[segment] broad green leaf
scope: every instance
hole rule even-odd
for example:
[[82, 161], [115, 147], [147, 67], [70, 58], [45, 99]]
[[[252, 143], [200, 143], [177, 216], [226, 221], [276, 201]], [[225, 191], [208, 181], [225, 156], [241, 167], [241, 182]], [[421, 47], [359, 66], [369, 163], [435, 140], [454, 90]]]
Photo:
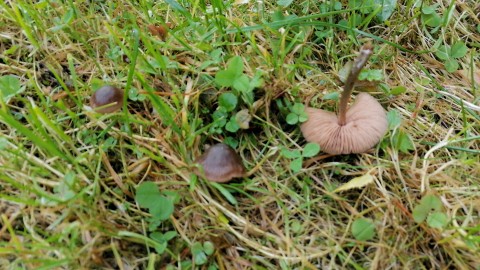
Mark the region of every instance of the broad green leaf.
[[305, 106], [301, 103], [296, 103], [292, 106], [291, 111], [292, 112], [298, 115], [303, 114], [305, 110]]
[[300, 150], [296, 149], [291, 151], [285, 148], [284, 147], [281, 151], [282, 156], [292, 159], [301, 157], [302, 156]]
[[321, 98], [324, 100], [333, 100], [337, 101], [339, 98], [339, 92], [334, 92], [326, 94]]
[[434, 5], [427, 6], [423, 6], [422, 9], [422, 13], [425, 14], [431, 14], [435, 13], [436, 10], [439, 5], [440, 4], [432, 4]]
[[235, 118], [235, 116], [232, 116], [225, 126], [225, 129], [228, 131], [233, 133], [238, 131], [240, 128], [240, 127], [236, 121]]
[[468, 50], [468, 48], [463, 41], [459, 41], [452, 45], [450, 52], [451, 51], [450, 55], [454, 58], [460, 58], [465, 56]]
[[293, 125], [297, 124], [299, 120], [299, 116], [297, 114], [293, 113], [289, 113], [286, 118], [286, 122], [291, 125]]
[[191, 250], [192, 255], [194, 255], [194, 256], [202, 252], [203, 252], [203, 247], [201, 243], [199, 242], [194, 242], [192, 245], [190, 250]]
[[175, 0], [165, 0], [166, 3], [174, 10], [175, 10], [179, 11], [183, 13], [187, 13], [187, 10], [182, 6]]
[[207, 255], [203, 252], [201, 252], [194, 255], [194, 261], [196, 265], [201, 265], [205, 264], [208, 260], [208, 259]]
[[430, 27], [436, 27], [440, 26], [442, 22], [442, 18], [437, 13], [434, 13], [430, 14], [422, 14], [421, 19], [422, 17], [422, 22], [426, 25]]
[[308, 120], [308, 116], [306, 112], [301, 113], [303, 114], [298, 115], [298, 122], [302, 123], [307, 121]]
[[257, 88], [263, 86], [264, 82], [264, 80], [262, 78], [263, 73], [261, 71], [257, 70], [254, 76], [250, 81], [250, 86], [253, 90], [253, 88]]
[[391, 87], [390, 93], [393, 95], [399, 95], [405, 93], [407, 89], [406, 88], [405, 86], [397, 86], [392, 88]]
[[435, 54], [438, 58], [442, 60], [446, 60], [450, 58], [450, 47], [446, 45], [441, 45], [443, 46], [439, 46], [439, 47], [435, 53]]
[[214, 244], [212, 242], [208, 241], [207, 241], [203, 243], [203, 251], [208, 255], [212, 255], [215, 250]]
[[376, 17], [379, 21], [383, 22], [385, 21], [391, 16], [395, 9], [396, 8], [397, 0], [374, 0], [374, 1], [377, 6], [381, 6], [381, 9], [379, 13], [377, 13]]
[[278, 0], [277, 3], [279, 5], [285, 7], [289, 6], [293, 1], [294, 0]]
[[238, 101], [237, 97], [232, 93], [231, 92], [227, 92], [221, 94], [218, 101], [220, 106], [224, 108], [228, 112], [232, 111], [236, 108]]
[[352, 224], [352, 229], [351, 227], [352, 234], [355, 238], [356, 239], [360, 241], [367, 241], [371, 239], [375, 236], [375, 226], [372, 221], [371, 219], [364, 218], [360, 218], [355, 220]]
[[152, 182], [147, 181], [142, 183], [138, 186], [136, 190], [135, 199], [140, 206], [146, 208], [150, 208], [155, 207], [156, 203], [157, 205], [157, 199], [162, 196], [161, 195], [156, 184]]
[[430, 227], [440, 229], [444, 228], [448, 223], [448, 218], [445, 213], [439, 212], [434, 212], [429, 215], [427, 219], [427, 223]]
[[316, 143], [307, 143], [304, 148], [303, 151], [303, 157], [312, 157], [316, 155], [320, 152], [320, 146]]
[[160, 243], [162, 243], [168, 241], [172, 239], [176, 236], [178, 235], [176, 231], [167, 231], [166, 233], [156, 232], [151, 233], [149, 236], [152, 239]]
[[439, 198], [434, 195], [425, 195], [427, 196], [423, 197], [419, 204], [415, 206], [412, 212], [414, 219], [417, 223], [420, 223], [424, 221], [430, 213], [437, 212], [439, 212], [442, 208], [442, 204]]
[[360, 188], [368, 185], [374, 182], [374, 180], [373, 176], [368, 173], [364, 175], [359, 177], [356, 177], [350, 180], [350, 181], [335, 189], [334, 192], [339, 192], [348, 190], [356, 188]]
[[248, 76], [244, 74], [241, 74], [240, 76], [236, 78], [233, 84], [233, 88], [239, 91], [244, 93], [249, 91], [251, 90], [250, 83]]
[[234, 83], [236, 78], [236, 73], [235, 71], [227, 70], [220, 70], [222, 71], [218, 71], [215, 76], [215, 82], [220, 86], [225, 87], [229, 87], [233, 86]]
[[359, 75], [358, 79], [361, 80], [375, 81], [379, 81], [383, 80], [383, 74], [382, 70], [378, 69], [370, 69], [366, 70], [362, 70], [360, 74]]
[[299, 172], [302, 168], [302, 164], [303, 160], [301, 157], [295, 159], [290, 162], [290, 169], [295, 173]]
[[0, 96], [3, 100], [4, 102], [8, 102], [11, 98], [20, 93], [24, 91], [25, 87], [21, 87], [20, 81], [16, 76], [10, 75], [0, 76]]
[[242, 58], [239, 56], [234, 56], [234, 57], [230, 59], [227, 70], [231, 71], [235, 76], [235, 79], [241, 76], [243, 72], [244, 68]]
[[401, 117], [399, 111], [395, 109], [390, 109], [387, 114], [387, 118], [388, 126], [389, 130], [392, 130], [400, 126], [402, 118]]
[[410, 151], [415, 149], [412, 141], [410, 138], [410, 136], [403, 131], [402, 130], [398, 130], [394, 135], [392, 138], [392, 143], [394, 148], [400, 151], [400, 152], [407, 153]]
[[234, 149], [236, 149], [237, 148], [239, 144], [238, 140], [232, 137], [229, 136], [225, 138], [223, 142], [224, 143], [230, 146]]
[[445, 61], [445, 69], [449, 72], [451, 73], [456, 71], [459, 67], [459, 64], [457, 60], [451, 59], [449, 59]]
[[0, 151], [6, 149], [9, 144], [9, 142], [6, 138], [2, 137], [0, 137]]
[[161, 195], [157, 196], [154, 201], [152, 206], [150, 206], [150, 214], [155, 218], [161, 220], [161, 221], [166, 220], [171, 216], [174, 210], [174, 206], [173, 201], [169, 198], [165, 196]]
[[339, 1], [335, 1], [334, 4], [334, 10], [339, 11], [342, 9], [342, 3]]
[[154, 232], [150, 234], [149, 237], [156, 242], [155, 246], [154, 244], [155, 250], [158, 254], [163, 254], [166, 249], [168, 243], [167, 242], [164, 238], [164, 236], [162, 233], [158, 232]]

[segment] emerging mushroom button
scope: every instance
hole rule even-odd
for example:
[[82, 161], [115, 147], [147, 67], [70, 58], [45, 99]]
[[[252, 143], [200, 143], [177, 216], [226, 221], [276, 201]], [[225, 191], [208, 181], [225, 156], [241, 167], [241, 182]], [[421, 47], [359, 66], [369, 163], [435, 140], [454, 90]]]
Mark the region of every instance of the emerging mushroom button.
[[115, 111], [119, 109], [123, 106], [124, 92], [118, 88], [110, 85], [106, 85], [98, 89], [92, 96], [90, 102], [91, 107], [96, 111], [100, 113], [110, 113]]
[[371, 45], [365, 45], [361, 50], [360, 54], [355, 61], [347, 79], [344, 90], [341, 97], [338, 116], [331, 112], [313, 108], [307, 108], [308, 120], [301, 125], [301, 130], [307, 141], [318, 143], [323, 151], [330, 154], [340, 154], [361, 153], [365, 152], [377, 144], [386, 132], [388, 125], [386, 117], [386, 113], [382, 106], [373, 97], [366, 93], [360, 93], [357, 97], [355, 102], [348, 110], [347, 107], [349, 98], [358, 75], [368, 59], [372, 51]]
[[233, 149], [227, 145], [221, 143], [212, 146], [206, 150], [204, 154], [197, 158], [195, 162], [199, 164], [203, 168], [203, 172], [195, 168], [194, 173], [211, 181], [218, 182], [227, 182], [234, 178], [245, 176], [245, 169], [241, 159]]

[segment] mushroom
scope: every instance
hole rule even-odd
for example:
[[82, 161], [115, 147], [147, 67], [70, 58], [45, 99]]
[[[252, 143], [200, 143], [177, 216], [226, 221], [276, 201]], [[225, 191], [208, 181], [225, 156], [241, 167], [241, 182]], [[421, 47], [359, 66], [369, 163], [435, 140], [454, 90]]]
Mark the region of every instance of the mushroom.
[[219, 143], [210, 147], [199, 157], [194, 161], [203, 167], [203, 171], [196, 169], [195, 168], [194, 173], [211, 181], [223, 183], [229, 181], [233, 178], [242, 177], [245, 175], [245, 169], [239, 156], [231, 147], [223, 143]]
[[339, 107], [339, 115], [324, 110], [312, 108], [307, 108], [308, 120], [301, 125], [301, 130], [305, 139], [309, 142], [313, 142], [318, 143], [323, 151], [330, 154], [340, 154], [361, 153], [365, 152], [378, 143], [385, 133], [388, 125], [386, 117], [386, 112], [376, 99], [367, 93], [360, 93], [351, 107], [347, 109], [349, 99], [358, 76], [363, 67], [372, 53], [372, 44], [366, 44], [362, 48], [349, 73], [341, 97]]
[[102, 113], [110, 113], [115, 111], [119, 109], [123, 106], [124, 96], [124, 91], [114, 86], [108, 85], [102, 87], [95, 91], [91, 97], [90, 102], [91, 107], [97, 112]]

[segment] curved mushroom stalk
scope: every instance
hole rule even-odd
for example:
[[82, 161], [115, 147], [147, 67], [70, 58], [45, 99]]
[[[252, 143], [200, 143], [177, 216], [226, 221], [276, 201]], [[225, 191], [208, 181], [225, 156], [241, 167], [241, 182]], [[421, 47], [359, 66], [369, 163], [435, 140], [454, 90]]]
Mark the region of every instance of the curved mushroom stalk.
[[232, 148], [225, 144], [219, 143], [207, 149], [205, 153], [195, 160], [203, 169], [203, 172], [195, 168], [194, 173], [211, 181], [221, 183], [230, 181], [231, 179], [245, 176], [246, 172], [241, 159], [238, 155]]
[[365, 152], [377, 144], [386, 132], [388, 125], [385, 110], [373, 97], [366, 93], [362, 93], [357, 96], [355, 103], [346, 111], [346, 124], [341, 126], [337, 115], [331, 112], [319, 109], [309, 108], [306, 109], [309, 119], [301, 125], [301, 130], [307, 141], [318, 143], [323, 151], [330, 154], [340, 154], [361, 153]]

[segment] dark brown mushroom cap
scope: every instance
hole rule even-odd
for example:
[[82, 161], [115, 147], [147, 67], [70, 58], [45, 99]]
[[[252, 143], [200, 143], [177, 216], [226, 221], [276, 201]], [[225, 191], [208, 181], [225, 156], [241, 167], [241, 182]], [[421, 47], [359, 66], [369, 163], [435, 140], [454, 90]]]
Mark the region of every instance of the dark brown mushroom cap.
[[377, 144], [386, 132], [388, 125], [385, 111], [375, 98], [366, 93], [360, 93], [357, 97], [354, 104], [349, 108], [346, 114], [346, 124], [342, 126], [338, 124], [338, 117], [334, 113], [318, 109], [311, 108], [307, 108], [308, 120], [301, 125], [301, 131], [308, 142], [313, 142], [318, 143], [323, 151], [330, 154], [339, 154], [362, 153], [368, 150]]
[[241, 159], [238, 155], [232, 148], [225, 144], [221, 143], [214, 145], [207, 149], [204, 154], [197, 158], [195, 162], [199, 164], [203, 167], [203, 173], [197, 169], [194, 170], [195, 174], [204, 177], [208, 180], [221, 183], [230, 181], [232, 178], [241, 177], [245, 176], [245, 169]]
[[91, 107], [97, 112], [102, 113], [110, 113], [115, 111], [119, 109], [123, 106], [124, 91], [116, 87], [109, 85], [107, 85], [102, 87], [95, 91], [91, 97], [90, 102]]

